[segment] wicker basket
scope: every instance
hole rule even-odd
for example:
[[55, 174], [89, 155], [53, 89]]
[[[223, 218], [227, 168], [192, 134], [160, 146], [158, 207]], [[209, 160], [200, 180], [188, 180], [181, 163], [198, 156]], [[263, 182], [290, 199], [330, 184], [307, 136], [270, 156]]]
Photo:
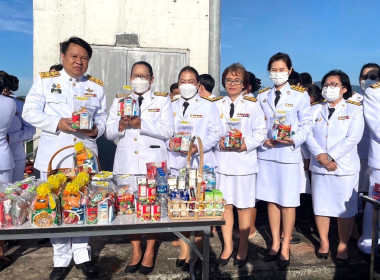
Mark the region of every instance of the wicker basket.
[[[47, 177], [48, 177], [55, 174], [59, 172], [64, 173], [68, 178], [72, 178], [76, 177], [75, 170], [74, 168], [66, 168], [52, 169], [52, 163], [54, 158], [61, 152], [67, 149], [74, 148], [74, 145], [69, 145], [71, 146], [66, 146], [60, 149], [55, 153], [53, 155], [50, 160], [48, 164]], [[96, 158], [99, 170], [100, 171], [101, 170], [100, 163], [98, 158], [95, 153], [94, 155], [95, 157]]]
[[201, 184], [203, 177], [204, 153], [202, 141], [199, 137], [193, 137], [191, 140], [187, 157], [187, 163], [186, 167], [189, 171], [191, 164], [191, 151], [193, 147], [195, 139], [198, 139], [199, 153], [200, 158], [197, 182], [197, 186], [196, 201], [174, 201], [168, 200], [168, 215], [170, 219], [177, 220], [187, 220], [210, 219], [223, 219], [224, 215], [224, 209], [226, 203], [224, 199], [220, 202], [221, 201], [210, 201], [206, 202], [204, 201], [200, 201], [201, 193]]

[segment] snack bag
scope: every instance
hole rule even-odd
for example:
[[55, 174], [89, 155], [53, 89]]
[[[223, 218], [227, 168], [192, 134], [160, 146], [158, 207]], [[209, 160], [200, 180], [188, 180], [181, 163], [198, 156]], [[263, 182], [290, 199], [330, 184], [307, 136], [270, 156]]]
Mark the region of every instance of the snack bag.
[[272, 136], [274, 140], [282, 140], [286, 137], [290, 137], [291, 135], [291, 125], [287, 124], [286, 121], [286, 115], [282, 115], [280, 116], [272, 117], [271, 119], [271, 123], [273, 123], [272, 128]]
[[76, 142], [74, 146], [75, 153], [74, 158], [75, 173], [84, 172], [86, 172], [90, 174], [93, 173], [97, 173], [99, 170], [98, 162], [97, 161], [96, 156], [92, 150], [85, 147], [85, 145], [81, 142]]
[[226, 124], [227, 128], [227, 132], [225, 136], [225, 139], [224, 144], [226, 149], [231, 150], [237, 150], [241, 149], [242, 141], [241, 120], [242, 119], [236, 118], [230, 118]]
[[93, 116], [95, 112], [95, 106], [91, 106], [91, 97], [86, 97], [74, 96], [73, 101], [74, 108], [74, 112], [72, 114], [72, 128], [77, 129], [92, 129], [93, 125]]
[[184, 121], [178, 121], [177, 126], [177, 131], [174, 135], [173, 140], [173, 151], [177, 151], [186, 152], [189, 150], [189, 147], [193, 130], [193, 126], [190, 122]]
[[122, 90], [123, 94], [118, 94], [117, 93], [116, 98], [118, 98], [117, 113], [118, 116], [137, 116], [139, 115], [139, 111], [138, 104], [136, 104], [136, 101], [132, 99], [129, 95], [133, 92], [132, 87], [124, 85]]

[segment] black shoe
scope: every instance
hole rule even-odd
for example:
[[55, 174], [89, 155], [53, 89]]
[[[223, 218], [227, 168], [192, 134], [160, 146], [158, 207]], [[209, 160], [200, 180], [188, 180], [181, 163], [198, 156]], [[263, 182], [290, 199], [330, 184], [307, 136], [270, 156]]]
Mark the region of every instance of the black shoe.
[[89, 278], [93, 278], [97, 277], [99, 272], [98, 271], [97, 267], [93, 265], [89, 260], [88, 262], [84, 262], [80, 264], [76, 264], [76, 268], [79, 269], [81, 269], [84, 275]]
[[265, 263], [266, 262], [270, 262], [275, 261], [278, 256], [280, 253], [281, 247], [277, 252], [276, 254], [272, 255], [271, 256], [270, 251], [268, 251], [264, 258]]
[[176, 267], [182, 267], [184, 264], [186, 260], [187, 259], [178, 259], [177, 257], [176, 262]]
[[[302, 237], [296, 234], [292, 234], [291, 237], [290, 244], [298, 244], [302, 242]], [[283, 242], [283, 238], [281, 238], [281, 243]]]
[[125, 267], [125, 271], [123, 272], [128, 273], [134, 273], [139, 270], [142, 260], [142, 257], [139, 262], [137, 264], [133, 265], [128, 265]]
[[68, 270], [68, 267], [54, 267], [49, 277], [50, 280], [60, 280], [64, 279], [66, 274]]
[[143, 265], [140, 265], [139, 272], [140, 274], [147, 275], [151, 273], [154, 269], [154, 265], [151, 267], [147, 267]]
[[279, 267], [283, 269], [290, 265], [290, 250], [289, 253], [289, 259], [287, 260], [282, 260], [280, 256], [278, 260]]
[[220, 258], [220, 257], [218, 258], [216, 264], [217, 262], [217, 266], [222, 267], [227, 265], [230, 259], [233, 254], [233, 251], [227, 259]]
[[349, 264], [349, 257], [345, 258], [347, 259], [338, 258], [337, 256], [336, 261], [337, 266], [342, 267], [347, 267]]
[[319, 249], [315, 252], [315, 253], [318, 259], [328, 259], [329, 253], [330, 252], [325, 253], [321, 253], [318, 251]]
[[181, 269], [181, 271], [188, 272], [189, 270], [190, 264], [185, 261], [182, 266]]
[[241, 268], [242, 267], [246, 264], [248, 259], [248, 254], [247, 257], [243, 260], [237, 259], [237, 257], [235, 257], [233, 262], [233, 266]]

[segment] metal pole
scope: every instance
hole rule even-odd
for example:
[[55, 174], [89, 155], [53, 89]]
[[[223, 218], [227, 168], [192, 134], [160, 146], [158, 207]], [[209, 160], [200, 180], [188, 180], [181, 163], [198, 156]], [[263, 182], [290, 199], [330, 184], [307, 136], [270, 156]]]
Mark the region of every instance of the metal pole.
[[215, 80], [215, 86], [213, 90], [213, 95], [220, 96], [220, 62], [221, 30], [221, 26], [220, 7], [221, 5], [220, 0], [209, 0], [209, 49], [208, 68], [208, 72]]

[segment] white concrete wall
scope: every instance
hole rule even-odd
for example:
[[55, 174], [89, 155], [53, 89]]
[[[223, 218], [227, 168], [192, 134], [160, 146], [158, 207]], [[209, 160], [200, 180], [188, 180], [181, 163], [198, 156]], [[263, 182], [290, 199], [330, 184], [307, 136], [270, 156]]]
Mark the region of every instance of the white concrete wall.
[[201, 73], [207, 73], [208, 69], [209, 6], [209, 0], [33, 0], [34, 32], [34, 77], [39, 72], [48, 70], [50, 66], [59, 62], [59, 43], [66, 40], [71, 36], [79, 36], [91, 44], [104, 45], [115, 45], [115, 33], [133, 33], [139, 35], [140, 47], [177, 48], [190, 50], [190, 65], [196, 68]]

